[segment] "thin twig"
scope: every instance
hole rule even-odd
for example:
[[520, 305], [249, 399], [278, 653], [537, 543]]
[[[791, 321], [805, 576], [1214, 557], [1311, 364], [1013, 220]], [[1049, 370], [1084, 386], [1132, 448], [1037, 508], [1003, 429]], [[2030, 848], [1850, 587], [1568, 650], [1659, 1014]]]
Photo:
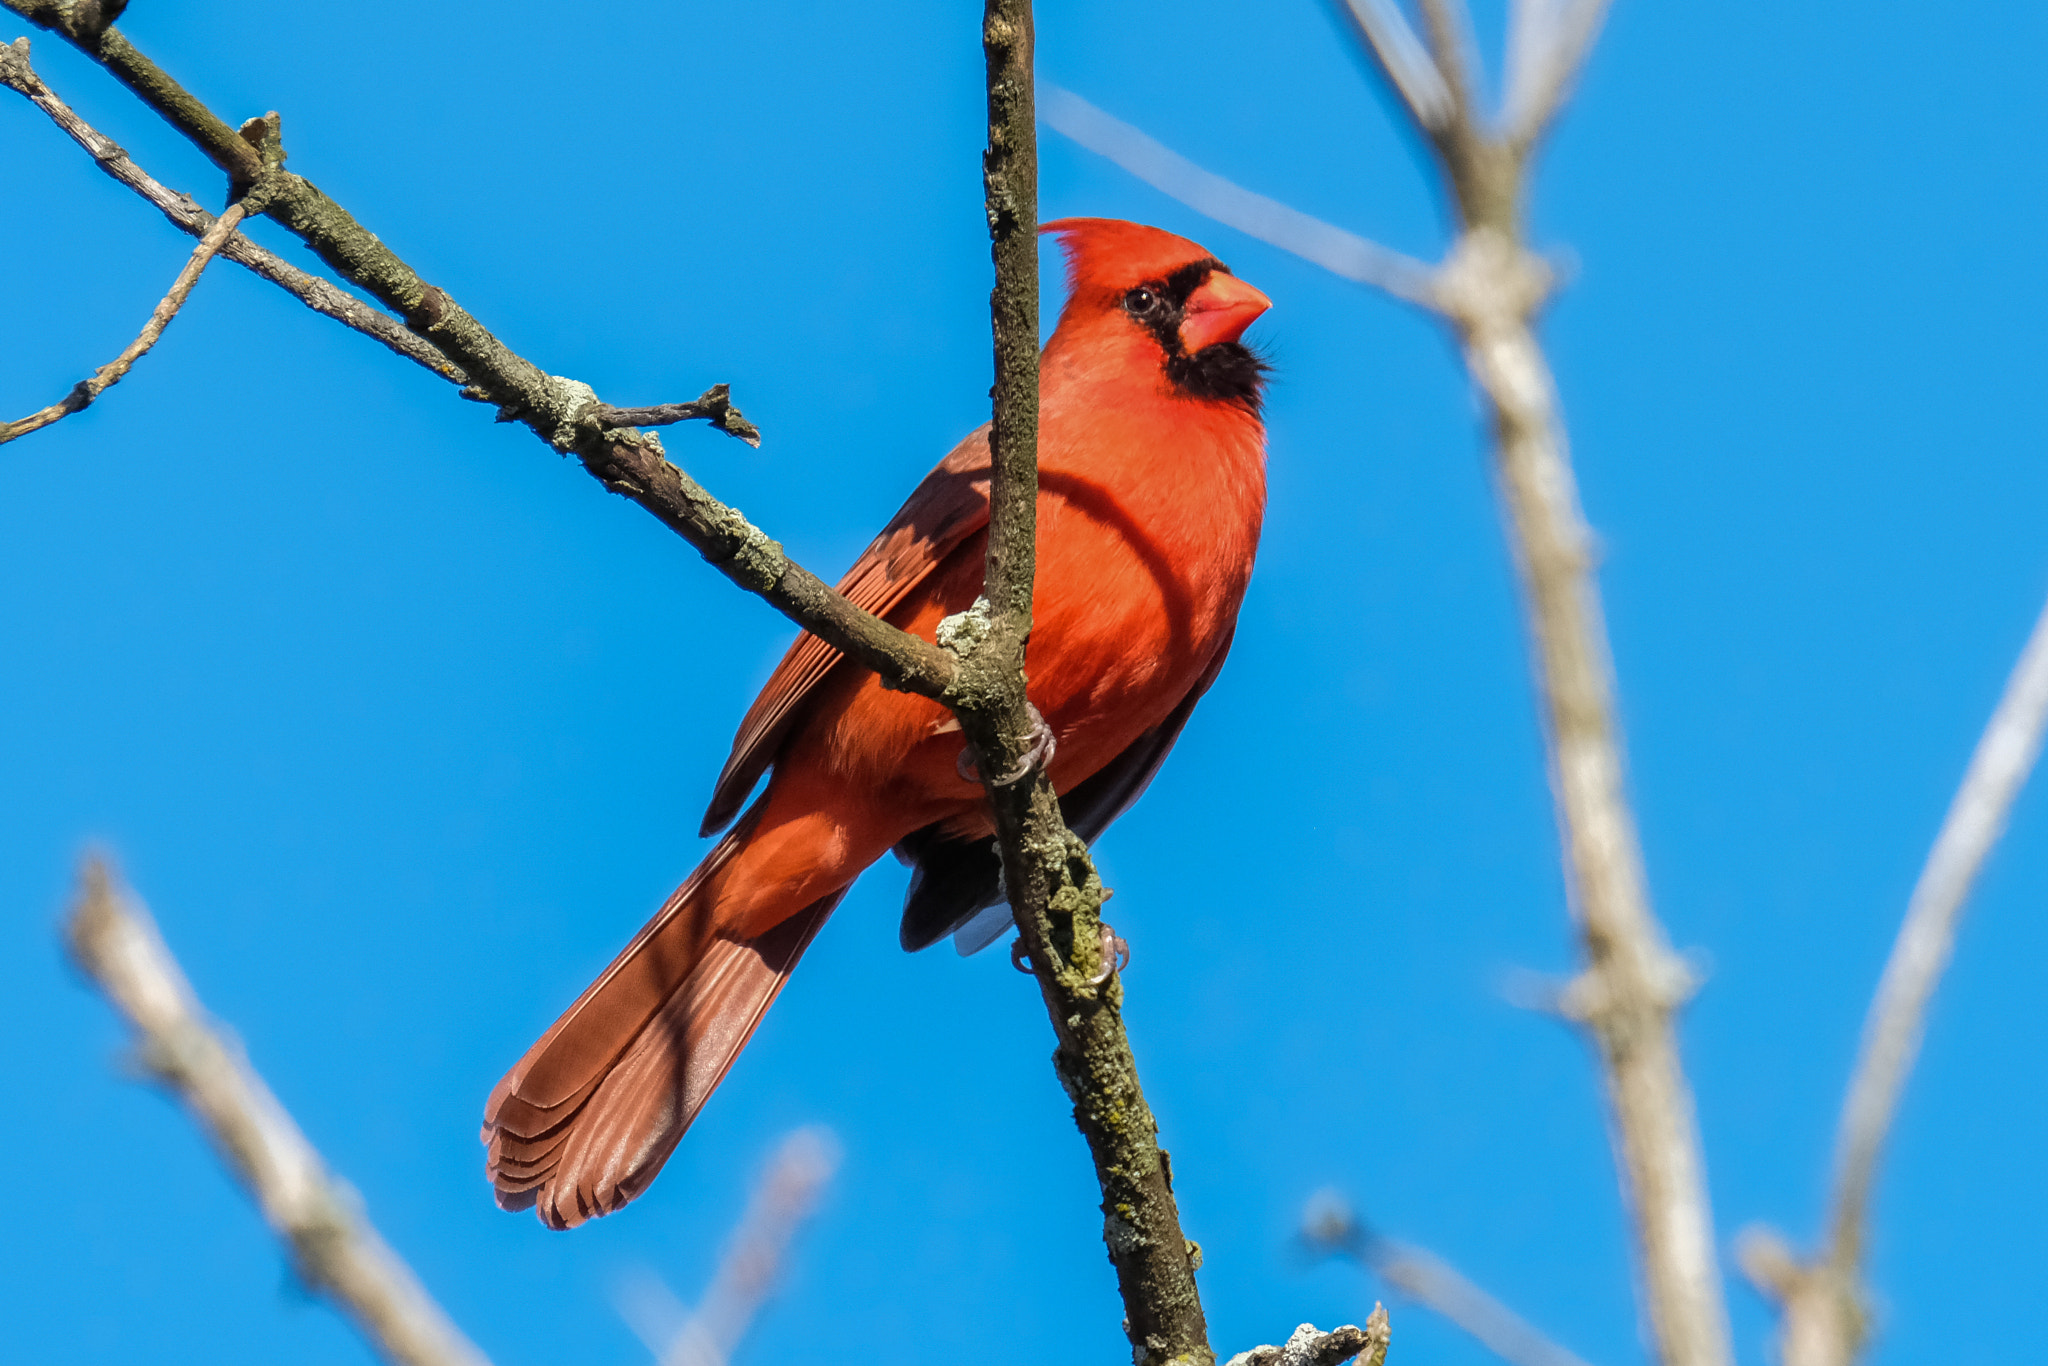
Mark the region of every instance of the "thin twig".
[[1256, 1347], [1231, 1358], [1226, 1366], [1338, 1366], [1354, 1360], [1361, 1366], [1384, 1366], [1391, 1339], [1390, 1321], [1384, 1306], [1377, 1303], [1364, 1328], [1348, 1325], [1324, 1333], [1310, 1324], [1301, 1324], [1283, 1345]]
[[1481, 76], [1470, 14], [1464, 0], [1416, 0], [1423, 17], [1425, 37], [1433, 63], [1444, 82], [1451, 102], [1451, 125], [1464, 124], [1479, 132], [1482, 120], [1478, 105]]
[[1428, 132], [1441, 132], [1450, 122], [1455, 111], [1450, 91], [1433, 59], [1394, 0], [1339, 0], [1337, 11], [1365, 53], [1373, 59], [1419, 126]]
[[1504, 136], [1510, 144], [1525, 150], [1542, 137], [1583, 69], [1585, 56], [1604, 22], [1610, 0], [1519, 0], [1514, 16], [1503, 114]]
[[406, 262], [310, 181], [282, 169], [283, 151], [268, 120], [256, 121], [254, 140], [230, 126], [113, 28], [65, 0], [0, 0], [3, 7], [66, 39], [142, 99], [216, 164], [235, 186], [264, 185], [265, 214], [297, 236], [346, 279], [370, 293], [464, 372], [464, 395], [495, 405], [501, 420], [520, 422], [560, 452], [573, 452], [608, 490], [632, 499], [692, 545], [714, 568], [806, 629], [875, 671], [891, 686], [943, 699], [957, 674], [955, 656], [862, 610], [786, 555], [781, 546], [667, 459], [657, 434], [601, 428], [595, 415], [605, 406], [588, 385], [548, 373], [506, 346], [443, 290], [423, 280]]
[[[297, 269], [238, 231], [227, 239], [218, 254], [277, 285], [309, 307], [371, 338], [399, 355], [456, 384], [467, 384], [467, 376], [432, 344], [406, 329], [403, 324], [322, 278]], [[0, 82], [31, 99], [110, 176], [156, 206], [174, 226], [194, 237], [202, 237], [217, 221], [189, 196], [173, 192], [143, 171], [119, 146], [86, 123], [43, 82], [29, 64], [30, 41], [24, 37], [0, 48]]]
[[664, 426], [689, 420], [706, 419], [712, 426], [757, 448], [762, 444], [759, 428], [743, 417], [736, 405], [731, 402], [729, 384], [719, 383], [693, 401], [638, 408], [601, 407], [595, 417], [600, 427], [607, 428]]
[[780, 1277], [791, 1241], [812, 1213], [839, 1164], [838, 1144], [829, 1130], [806, 1127], [785, 1137], [760, 1177], [700, 1303], [694, 1311], [685, 1308], [659, 1278], [650, 1274], [621, 1286], [618, 1307], [662, 1366], [724, 1366], [744, 1337]]
[[1444, 1260], [1429, 1251], [1382, 1236], [1358, 1219], [1348, 1204], [1333, 1192], [1320, 1192], [1305, 1211], [1301, 1237], [1314, 1251], [1350, 1258], [1407, 1297], [1449, 1321], [1512, 1366], [1587, 1366], [1581, 1358], [1555, 1343]]
[[21, 419], [0, 425], [0, 445], [48, 426], [89, 406], [106, 390], [121, 380], [137, 360], [150, 350], [185, 303], [203, 271], [248, 211], [239, 201], [228, 208], [196, 246], [165, 297], [158, 304], [139, 334], [114, 360], [98, 368], [93, 375], [75, 385], [65, 398]]
[[1429, 265], [1334, 226], [1214, 174], [1071, 92], [1041, 83], [1039, 90], [1039, 115], [1050, 128], [1206, 216], [1298, 256], [1333, 273], [1426, 308], [1433, 307], [1433, 270]]
[[331, 1298], [386, 1360], [406, 1366], [489, 1366], [483, 1354], [463, 1336], [369, 1223], [354, 1192], [338, 1181], [235, 1044], [208, 1018], [147, 912], [115, 884], [106, 866], [95, 858], [84, 866], [80, 893], [63, 930], [74, 959], [135, 1028], [140, 1063], [182, 1102], [290, 1252], [297, 1274], [308, 1287]]
[[1884, 1143], [1923, 1034], [1928, 1003], [1950, 959], [1961, 914], [1988, 853], [2004, 831], [2012, 804], [2037, 760], [2048, 715], [2048, 608], [2044, 608], [2015, 666], [2000, 701], [1979, 742], [1917, 882], [1866, 1022], [1861, 1052], [1840, 1119], [1830, 1235], [1832, 1260], [1851, 1265], [1862, 1257], [1870, 1195]]
[[1783, 1366], [1849, 1366], [1868, 1337], [1860, 1282], [1872, 1196], [1883, 1151], [1924, 1033], [1929, 1003], [1951, 958], [1961, 916], [1985, 860], [2005, 829], [2012, 805], [2036, 763], [2048, 723], [2048, 607], [2043, 608], [1976, 748], [1920, 874], [1866, 1019], [1859, 1055], [1839, 1118], [1826, 1245], [1812, 1263], [1803, 1265], [1774, 1233], [1752, 1229], [1740, 1245], [1744, 1267], [1758, 1287], [1780, 1301], [1783, 1313], [1780, 1343]]

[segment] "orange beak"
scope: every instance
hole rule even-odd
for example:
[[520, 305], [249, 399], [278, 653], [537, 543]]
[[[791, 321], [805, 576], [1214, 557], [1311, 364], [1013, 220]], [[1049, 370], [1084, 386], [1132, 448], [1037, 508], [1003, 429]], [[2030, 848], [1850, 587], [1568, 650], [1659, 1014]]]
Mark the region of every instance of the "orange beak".
[[1184, 353], [1192, 355], [1216, 343], [1236, 341], [1249, 326], [1271, 306], [1271, 301], [1261, 291], [1229, 274], [1216, 270], [1189, 296], [1179, 334]]

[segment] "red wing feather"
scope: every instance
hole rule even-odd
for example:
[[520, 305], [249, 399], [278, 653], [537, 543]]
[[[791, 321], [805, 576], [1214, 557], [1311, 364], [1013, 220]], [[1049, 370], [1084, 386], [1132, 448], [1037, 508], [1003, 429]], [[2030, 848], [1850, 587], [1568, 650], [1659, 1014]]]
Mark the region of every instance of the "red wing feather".
[[[863, 610], [884, 618], [963, 542], [987, 526], [990, 463], [986, 425], [966, 438], [928, 475], [838, 584], [838, 591]], [[700, 833], [709, 836], [736, 817], [751, 790], [774, 759], [806, 699], [844, 658], [840, 651], [806, 631], [799, 635], [741, 722], [728, 759], [719, 776]]]

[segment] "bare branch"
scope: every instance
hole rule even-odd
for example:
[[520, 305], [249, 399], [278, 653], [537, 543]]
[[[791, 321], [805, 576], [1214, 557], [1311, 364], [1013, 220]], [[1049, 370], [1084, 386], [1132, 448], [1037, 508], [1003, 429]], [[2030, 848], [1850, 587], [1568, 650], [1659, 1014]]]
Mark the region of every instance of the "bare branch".
[[730, 399], [730, 385], [721, 383], [711, 387], [696, 400], [641, 408], [601, 407], [595, 419], [603, 428], [663, 426], [694, 419], [706, 419], [716, 428], [757, 448], [762, 444], [759, 429], [744, 417]]
[[62, 400], [14, 422], [0, 424], [0, 445], [52, 424], [73, 413], [83, 410], [127, 374], [133, 364], [151, 349], [184, 304], [207, 265], [247, 212], [239, 201], [228, 208], [203, 237], [141, 331], [114, 360], [98, 368], [92, 376], [78, 383]]
[[1339, 276], [1381, 290], [1407, 302], [1433, 308], [1433, 271], [1430, 265], [1370, 241], [1238, 185], [1203, 168], [1143, 133], [1064, 89], [1041, 84], [1039, 114], [1049, 127], [1207, 217], [1296, 255]]
[[1377, 1239], [1369, 1256], [1374, 1272], [1398, 1291], [1444, 1317], [1512, 1366], [1587, 1366], [1581, 1358], [1553, 1342], [1442, 1259], [1423, 1249], [1385, 1239]]
[[840, 1162], [837, 1143], [829, 1130], [806, 1127], [785, 1137], [761, 1176], [699, 1306], [693, 1313], [683, 1307], [657, 1276], [638, 1279], [621, 1288], [619, 1308], [662, 1366], [724, 1366], [747, 1332], [780, 1275], [790, 1242], [812, 1212]]
[[1483, 136], [1483, 119], [1478, 109], [1480, 70], [1470, 13], [1464, 0], [1418, 0], [1430, 55], [1447, 88], [1452, 110], [1451, 131], [1467, 137]]
[[1455, 113], [1455, 103], [1444, 76], [1394, 0], [1342, 0], [1334, 7], [1364, 51], [1371, 56], [1419, 126], [1429, 134], [1440, 134], [1449, 128]]
[[[1563, 997], [1592, 1036], [1601, 1060], [1624, 1190], [1633, 1217], [1646, 1312], [1663, 1366], [1726, 1366], [1732, 1360], [1692, 1094], [1680, 1062], [1672, 1014], [1691, 988], [1691, 977], [1650, 909], [1636, 824], [1624, 787], [1623, 749], [1614, 707], [1611, 656], [1593, 564], [1592, 540], [1581, 509], [1551, 370], [1532, 328], [1551, 288], [1550, 274], [1523, 242], [1530, 146], [1490, 134], [1472, 112], [1462, 0], [1423, 0], [1434, 52], [1457, 108], [1447, 128], [1426, 127], [1457, 208], [1462, 234], [1437, 279], [1436, 302], [1461, 342], [1468, 370], [1486, 396], [1509, 538], [1523, 581], [1572, 906], [1587, 967]], [[1582, 13], [1575, 64], [1598, 25]], [[1555, 51], [1571, 52], [1570, 34]]]
[[1812, 1263], [1803, 1265], [1776, 1234], [1758, 1228], [1746, 1235], [1741, 1246], [1744, 1268], [1754, 1283], [1782, 1306], [1780, 1346], [1784, 1366], [1848, 1366], [1862, 1349], [1868, 1324], [1860, 1283], [1870, 1206], [1883, 1150], [1923, 1036], [1929, 1003], [1950, 960], [1962, 913], [1986, 858], [2004, 831], [2012, 805], [2036, 763], [2048, 723], [2048, 607], [2043, 608], [1975, 750], [1909, 900], [1907, 910], [1866, 1019], [1859, 1055], [1839, 1119], [1826, 1245]]
[[1580, 507], [1550, 370], [1529, 321], [1548, 284], [1540, 264], [1516, 241], [1490, 226], [1466, 233], [1445, 273], [1444, 304], [1463, 343], [1467, 365], [1489, 400], [1500, 480], [1534, 642], [1568, 877], [1587, 968], [1566, 995], [1598, 1045], [1643, 1268], [1649, 1313], [1665, 1366], [1722, 1366], [1731, 1359], [1691, 1091], [1680, 1065], [1672, 1016], [1692, 981], [1650, 909], [1635, 821], [1624, 790], [1621, 740], [1614, 710], [1611, 659], [1593, 566], [1591, 539]]
[[2048, 608], [2044, 608], [2013, 670], [2000, 701], [1982, 735], [1917, 882], [1866, 1022], [1859, 1060], [1844, 1105], [1837, 1137], [1835, 1187], [1832, 1204], [1830, 1261], [1850, 1266], [1861, 1258], [1870, 1195], [1884, 1143], [1920, 1045], [1928, 1004], [1950, 959], [1961, 914], [1988, 853], [2004, 831], [2012, 804], [2035, 765], [2048, 719]]
[[1517, 0], [1511, 22], [1511, 39], [1503, 117], [1506, 141], [1524, 152], [1542, 137], [1580, 76], [1587, 54], [1606, 17], [1610, 0]]
[[935, 698], [943, 698], [957, 673], [954, 655], [863, 611], [787, 556], [781, 546], [667, 460], [658, 436], [629, 429], [605, 430], [596, 419], [605, 406], [587, 384], [549, 374], [509, 348], [309, 181], [281, 169], [284, 157], [272, 120], [251, 120], [250, 138], [228, 125], [111, 27], [93, 30], [77, 6], [58, 0], [0, 0], [6, 8], [67, 39], [155, 109], [241, 187], [263, 186], [264, 213], [295, 234], [344, 277], [369, 292], [461, 369], [468, 382], [464, 395], [495, 405], [501, 420], [520, 422], [561, 452], [573, 452], [606, 488], [638, 503], [688, 542], [731, 581], [767, 602], [793, 621], [877, 672], [889, 685]]
[[[1579, 502], [1552, 375], [1532, 326], [1552, 287], [1550, 271], [1520, 240], [1528, 156], [1470, 123], [1456, 121], [1434, 142], [1464, 228], [1450, 259], [1432, 276], [1429, 301], [1458, 334], [1469, 371], [1487, 398], [1509, 536], [1524, 583], [1567, 872], [1586, 970], [1560, 997], [1598, 1045], [1644, 1281], [1644, 1297], [1663, 1366], [1726, 1366], [1732, 1359], [1692, 1096], [1680, 1063], [1672, 1015], [1694, 984], [1650, 909], [1634, 817], [1624, 789], [1622, 746], [1614, 709], [1611, 658], [1593, 565], [1591, 538]], [[1453, 50], [1460, 7], [1435, 9], [1440, 45]]]
[[[467, 376], [433, 345], [359, 299], [322, 278], [297, 269], [237, 231], [227, 239], [218, 254], [279, 286], [310, 308], [360, 332], [403, 357], [456, 384], [467, 384]], [[175, 193], [152, 178], [127, 156], [123, 149], [87, 124], [40, 79], [29, 64], [29, 40], [25, 37], [0, 48], [0, 82], [26, 96], [79, 144], [108, 175], [158, 207], [173, 225], [195, 237], [203, 237], [216, 220], [187, 195]]]
[[210, 1021], [146, 911], [115, 886], [106, 865], [93, 859], [84, 866], [79, 896], [64, 928], [72, 956], [134, 1027], [141, 1064], [182, 1102], [290, 1252], [297, 1273], [308, 1287], [331, 1298], [386, 1360], [406, 1366], [488, 1366], [485, 1357], [458, 1330], [362, 1214], [358, 1197], [331, 1175], [322, 1159], [233, 1043]]
[[1448, 1263], [1428, 1251], [1384, 1237], [1359, 1220], [1343, 1197], [1329, 1190], [1316, 1195], [1304, 1212], [1302, 1238], [1314, 1251], [1350, 1257], [1415, 1302], [1448, 1320], [1512, 1366], [1587, 1366], [1580, 1357], [1559, 1346]]
[[1339, 1366], [1354, 1359], [1362, 1366], [1383, 1366], [1391, 1340], [1390, 1322], [1384, 1306], [1377, 1304], [1364, 1329], [1348, 1325], [1324, 1333], [1307, 1324], [1300, 1325], [1284, 1345], [1258, 1347], [1232, 1357], [1226, 1366]]
[[1803, 1264], [1783, 1238], [1768, 1228], [1758, 1226], [1745, 1229], [1736, 1241], [1735, 1254], [1744, 1273], [1761, 1294], [1779, 1307], [1780, 1319], [1777, 1345], [1779, 1366], [1849, 1366], [1867, 1340], [1869, 1321], [1853, 1269], [1845, 1276], [1826, 1260]]
[[1169, 1176], [1121, 1017], [1122, 988], [1113, 962], [1106, 964], [1099, 907], [1106, 896], [1083, 842], [1067, 830], [1044, 767], [1046, 730], [1027, 697], [1022, 663], [1031, 625], [1036, 540], [1038, 388], [1037, 162], [1032, 13], [1029, 0], [986, 0], [984, 20], [989, 136], [984, 162], [985, 205], [996, 277], [991, 306], [994, 353], [991, 514], [983, 600], [971, 611], [947, 620], [940, 633], [959, 658], [959, 679], [948, 695], [988, 794], [1008, 899], [1059, 1045], [1053, 1060], [1091, 1153], [1103, 1198], [1104, 1236], [1125, 1309], [1125, 1331], [1138, 1361], [1214, 1362], [1194, 1274], [1200, 1252], [1184, 1237]]

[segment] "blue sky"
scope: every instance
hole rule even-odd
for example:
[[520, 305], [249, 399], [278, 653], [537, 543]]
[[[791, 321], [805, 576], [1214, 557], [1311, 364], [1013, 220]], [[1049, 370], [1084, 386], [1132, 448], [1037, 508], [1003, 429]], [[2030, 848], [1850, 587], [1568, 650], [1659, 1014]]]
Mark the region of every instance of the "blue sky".
[[[362, 1363], [352, 1332], [291, 1287], [279, 1253], [182, 1115], [114, 1070], [121, 1030], [58, 958], [52, 930], [81, 848], [115, 849], [210, 1004], [451, 1312], [499, 1363], [643, 1361], [611, 1295], [638, 1268], [694, 1295], [758, 1163], [789, 1127], [829, 1123], [846, 1149], [839, 1180], [744, 1360], [1036, 1361], [1122, 1359], [1114, 1286], [1034, 991], [1001, 960], [896, 950], [897, 868], [864, 879], [652, 1193], [622, 1216], [562, 1237], [490, 1205], [474, 1131], [487, 1089], [699, 857], [695, 823], [733, 727], [791, 632], [652, 521], [532, 440], [232, 266], [216, 267], [155, 353], [94, 409], [0, 452], [0, 1018], [14, 1044], [18, 1216], [0, 1254], [0, 1294], [22, 1360]], [[1621, 3], [1545, 163], [1533, 221], [1572, 276], [1546, 327], [1596, 529], [1653, 893], [1674, 939], [1712, 969], [1684, 1024], [1722, 1243], [1754, 1219], [1810, 1236], [1854, 1034], [1913, 876], [2048, 583], [2040, 318], [2048, 304], [2047, 16], [2031, 6], [1654, 6]], [[1382, 1288], [1290, 1248], [1302, 1200], [1335, 1184], [1389, 1233], [1431, 1246], [1593, 1363], [1641, 1360], [1621, 1215], [1587, 1054], [1567, 1031], [1501, 1000], [1503, 976], [1572, 962], [1525, 649], [1467, 382], [1431, 321], [1195, 216], [1106, 164], [1048, 137], [1042, 211], [1148, 220], [1201, 240], [1272, 297], [1271, 514], [1232, 661], [1154, 789], [1099, 850], [1133, 954], [1129, 1015], [1224, 1351], [1364, 1314]], [[230, 119], [279, 108], [292, 162], [525, 355], [622, 403], [676, 400], [723, 379], [768, 436], [759, 454], [703, 430], [670, 436], [671, 454], [828, 577], [846, 564], [924, 470], [987, 411], [978, 16], [957, 4], [543, 7], [275, 6], [138, 6], [127, 33]], [[2040, 1356], [2048, 1114], [2036, 1063], [2048, 1043], [2048, 808], [2028, 794], [1975, 903], [1890, 1155], [1874, 1253], [1884, 1362]], [[1424, 158], [1317, 4], [1042, 5], [1040, 72], [1241, 184], [1413, 253], [1436, 254], [1444, 218]], [[11, 96], [0, 108], [0, 258], [13, 263], [0, 339], [0, 409], [47, 404], [134, 334], [190, 245]], [[62, 94], [164, 181], [219, 206], [217, 176], [108, 79], [46, 37], [35, 61]], [[1464, 1366], [1487, 1358], [1425, 1313], [1394, 1303], [1397, 1360]], [[1761, 1363], [1769, 1314], [1735, 1285], [1737, 1349]]]

